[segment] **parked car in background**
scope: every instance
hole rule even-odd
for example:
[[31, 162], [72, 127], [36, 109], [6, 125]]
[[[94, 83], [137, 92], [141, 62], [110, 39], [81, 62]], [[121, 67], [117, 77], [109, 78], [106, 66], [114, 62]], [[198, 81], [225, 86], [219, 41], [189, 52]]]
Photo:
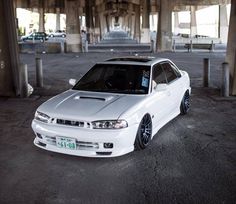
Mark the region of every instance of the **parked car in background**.
[[58, 30], [54, 32], [49, 34], [49, 37], [61, 37], [65, 38], [66, 36], [66, 34], [64, 30]]
[[34, 120], [32, 122], [32, 127], [35, 134], [34, 144], [39, 147], [46, 150], [72, 155], [92, 157], [111, 157], [123, 155], [136, 149], [137, 150], [145, 149], [161, 127], [180, 114], [185, 114], [189, 111], [191, 89], [189, 76], [187, 72], [180, 70], [173, 62], [168, 59], [145, 57], [119, 57], [95, 64], [77, 83], [75, 79], [70, 79], [70, 84], [74, 85], [73, 88], [50, 99], [40, 106], [36, 111]]
[[43, 42], [47, 40], [48, 40], [48, 35], [44, 32], [36, 32], [32, 33], [26, 36], [22, 36], [21, 39], [23, 41], [27, 41], [40, 40], [38, 41]]

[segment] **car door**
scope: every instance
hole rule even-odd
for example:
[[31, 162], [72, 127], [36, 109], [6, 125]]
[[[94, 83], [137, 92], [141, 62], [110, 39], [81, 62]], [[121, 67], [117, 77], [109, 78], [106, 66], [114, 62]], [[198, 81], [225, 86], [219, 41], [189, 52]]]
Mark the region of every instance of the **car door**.
[[166, 62], [161, 63], [161, 65], [165, 73], [168, 86], [168, 92], [170, 97], [170, 101], [169, 112], [168, 114], [172, 115], [173, 114], [177, 112], [175, 111], [179, 111], [179, 98], [181, 97], [182, 93], [182, 83], [180, 79], [181, 75], [175, 67], [170, 62], [166, 61]]
[[159, 63], [155, 65], [154, 65], [152, 69], [152, 88], [150, 96], [150, 100], [153, 125], [154, 129], [158, 127], [158, 126], [162, 126], [165, 122], [171, 103], [170, 93], [169, 93], [168, 89], [164, 90], [157, 90], [158, 85], [163, 84], [161, 85], [166, 84], [167, 87], [167, 82], [165, 74], [163, 69], [161, 65]]

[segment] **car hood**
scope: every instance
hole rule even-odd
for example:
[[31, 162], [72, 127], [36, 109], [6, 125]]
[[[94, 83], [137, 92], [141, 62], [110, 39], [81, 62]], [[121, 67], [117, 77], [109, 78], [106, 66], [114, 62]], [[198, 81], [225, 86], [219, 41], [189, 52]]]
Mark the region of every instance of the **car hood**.
[[59, 118], [64, 119], [82, 120], [91, 121], [98, 120], [119, 119], [120, 115], [124, 113], [142, 101], [146, 97], [142, 95], [129, 95], [117, 94], [105, 93], [85, 92], [74, 90], [70, 90], [65, 92], [54, 97], [47, 101], [38, 108], [38, 112], [39, 111], [49, 115], [51, 117]]

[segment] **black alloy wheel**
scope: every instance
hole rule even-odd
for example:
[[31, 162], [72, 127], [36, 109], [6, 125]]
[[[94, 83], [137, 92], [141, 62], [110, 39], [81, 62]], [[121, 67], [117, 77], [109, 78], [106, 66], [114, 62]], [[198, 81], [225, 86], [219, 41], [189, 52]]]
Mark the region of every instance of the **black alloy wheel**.
[[181, 102], [180, 110], [182, 115], [187, 114], [188, 110], [189, 112], [190, 106], [190, 96], [188, 91], [186, 91]]
[[152, 122], [151, 118], [149, 114], [146, 114], [143, 118], [141, 122], [140, 123], [137, 133], [135, 141], [135, 149], [139, 150], [144, 149], [147, 147], [151, 139], [152, 135]]

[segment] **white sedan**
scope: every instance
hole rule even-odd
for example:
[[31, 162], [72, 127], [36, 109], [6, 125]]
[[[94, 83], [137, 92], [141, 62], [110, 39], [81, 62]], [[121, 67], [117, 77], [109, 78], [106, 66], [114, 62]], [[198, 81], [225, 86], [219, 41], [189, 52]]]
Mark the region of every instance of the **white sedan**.
[[151, 140], [161, 127], [180, 114], [186, 114], [189, 109], [189, 99], [191, 91], [189, 76], [187, 72], [179, 70], [175, 64], [168, 59], [145, 57], [122, 57], [118, 58], [114, 58], [94, 65], [76, 84], [74, 79], [69, 82], [74, 85], [73, 88], [52, 98], [41, 105], [36, 111], [32, 126], [36, 136], [34, 140], [34, 144], [43, 149], [55, 152], [73, 155], [91, 157], [111, 157], [123, 155], [134, 150], [140, 150], [146, 148], [149, 144]]

